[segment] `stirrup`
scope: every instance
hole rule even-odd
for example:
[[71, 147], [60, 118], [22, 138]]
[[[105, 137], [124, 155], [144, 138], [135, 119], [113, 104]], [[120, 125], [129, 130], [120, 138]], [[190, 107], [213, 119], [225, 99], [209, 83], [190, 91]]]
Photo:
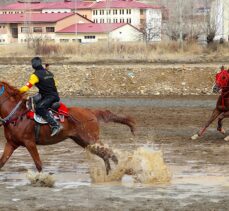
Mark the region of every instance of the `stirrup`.
[[62, 125], [61, 125], [57, 127], [53, 127], [52, 129], [51, 136], [55, 136], [57, 134], [63, 129]]

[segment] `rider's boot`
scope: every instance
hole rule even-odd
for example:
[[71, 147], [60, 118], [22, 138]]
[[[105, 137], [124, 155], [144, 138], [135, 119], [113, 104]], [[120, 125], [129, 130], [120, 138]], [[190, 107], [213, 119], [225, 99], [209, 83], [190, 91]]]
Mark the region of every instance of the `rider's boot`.
[[53, 136], [59, 133], [63, 128], [63, 127], [53, 116], [50, 112], [47, 112], [46, 116], [46, 120], [49, 124], [51, 128], [52, 132], [51, 131], [51, 136]]

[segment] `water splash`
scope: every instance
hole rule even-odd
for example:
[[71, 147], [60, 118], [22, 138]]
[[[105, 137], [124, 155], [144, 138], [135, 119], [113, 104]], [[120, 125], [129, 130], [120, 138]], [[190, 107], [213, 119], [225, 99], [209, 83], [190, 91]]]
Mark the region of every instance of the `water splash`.
[[27, 177], [30, 182], [32, 186], [39, 187], [53, 187], [55, 183], [55, 180], [53, 176], [48, 173], [36, 172], [30, 171], [30, 169], [27, 173], [26, 177]]
[[151, 148], [147, 147], [141, 147], [132, 152], [117, 150], [113, 150], [117, 156], [119, 161], [118, 166], [112, 165], [112, 171], [107, 176], [105, 168], [104, 162], [98, 157], [88, 153], [89, 161], [90, 174], [92, 182], [96, 183], [111, 182], [118, 181], [122, 181], [122, 178], [126, 175], [131, 175], [132, 179], [133, 179], [134, 183], [151, 184], [155, 184], [168, 183], [171, 179], [171, 174], [163, 159], [163, 155], [161, 151], [155, 151]]

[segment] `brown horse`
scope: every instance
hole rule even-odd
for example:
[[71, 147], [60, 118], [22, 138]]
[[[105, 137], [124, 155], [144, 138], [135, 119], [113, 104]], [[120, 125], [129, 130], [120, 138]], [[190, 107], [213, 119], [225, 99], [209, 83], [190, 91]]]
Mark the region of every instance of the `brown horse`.
[[64, 123], [62, 123], [63, 129], [59, 134], [53, 137], [50, 136], [51, 132], [49, 125], [42, 125], [40, 131], [39, 142], [36, 144], [35, 131], [35, 122], [32, 120], [27, 118], [26, 114], [28, 111], [26, 107], [26, 101], [17, 89], [5, 82], [0, 82], [0, 121], [4, 127], [4, 132], [6, 140], [7, 140], [2, 157], [0, 159], [0, 168], [2, 168], [15, 150], [20, 146], [26, 147], [32, 157], [39, 172], [42, 171], [42, 165], [36, 145], [49, 145], [58, 143], [69, 138], [82, 147], [87, 149], [92, 153], [100, 157], [104, 160], [107, 173], [108, 174], [111, 169], [109, 159], [111, 159], [116, 165], [118, 162], [117, 158], [112, 150], [105, 146], [99, 139], [99, 121], [120, 123], [128, 126], [133, 134], [135, 130], [135, 121], [130, 117], [122, 117], [114, 114], [107, 110], [97, 110], [75, 107], [69, 108], [69, 117], [66, 117]]
[[222, 70], [221, 72], [216, 75], [215, 84], [215, 85], [213, 88], [213, 92], [216, 93], [220, 93], [216, 104], [216, 108], [214, 109], [210, 118], [204, 126], [197, 134], [192, 137], [192, 139], [197, 139], [197, 138], [202, 136], [206, 130], [214, 120], [218, 117], [218, 123], [217, 130], [223, 134], [225, 134], [225, 131], [222, 126], [222, 120], [227, 117], [229, 117], [229, 72], [226, 70]]

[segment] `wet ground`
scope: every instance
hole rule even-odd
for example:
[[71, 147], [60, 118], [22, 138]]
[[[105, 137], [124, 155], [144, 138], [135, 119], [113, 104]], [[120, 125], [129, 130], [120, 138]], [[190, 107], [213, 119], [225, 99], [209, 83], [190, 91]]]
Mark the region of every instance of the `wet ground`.
[[[202, 139], [193, 141], [190, 138], [205, 121], [214, 107], [216, 96], [204, 97], [185, 97], [163, 97], [135, 99], [115, 98], [79, 98], [75, 101], [68, 99], [64, 100], [69, 104], [91, 107], [107, 108], [117, 113], [128, 114], [134, 116], [138, 124], [136, 137], [133, 137], [127, 127], [115, 124], [101, 124], [101, 139], [113, 148], [131, 151], [143, 146], [151, 147], [157, 150], [162, 150], [166, 164], [170, 167], [173, 177], [170, 183], [153, 185], [133, 184], [128, 182], [100, 184], [92, 184], [90, 180], [88, 162], [86, 154], [81, 148], [69, 140], [56, 145], [38, 147], [44, 167], [44, 171], [54, 173], [56, 183], [54, 188], [43, 188], [30, 186], [26, 177], [27, 169], [35, 170], [34, 164], [27, 151], [22, 148], [18, 149], [0, 172], [0, 210], [101, 210], [229, 210], [229, 143], [223, 140], [223, 136], [216, 131], [216, 124], [212, 125]], [[225, 129], [229, 128], [229, 121], [225, 119]], [[2, 141], [0, 147], [2, 153], [4, 141]]]

